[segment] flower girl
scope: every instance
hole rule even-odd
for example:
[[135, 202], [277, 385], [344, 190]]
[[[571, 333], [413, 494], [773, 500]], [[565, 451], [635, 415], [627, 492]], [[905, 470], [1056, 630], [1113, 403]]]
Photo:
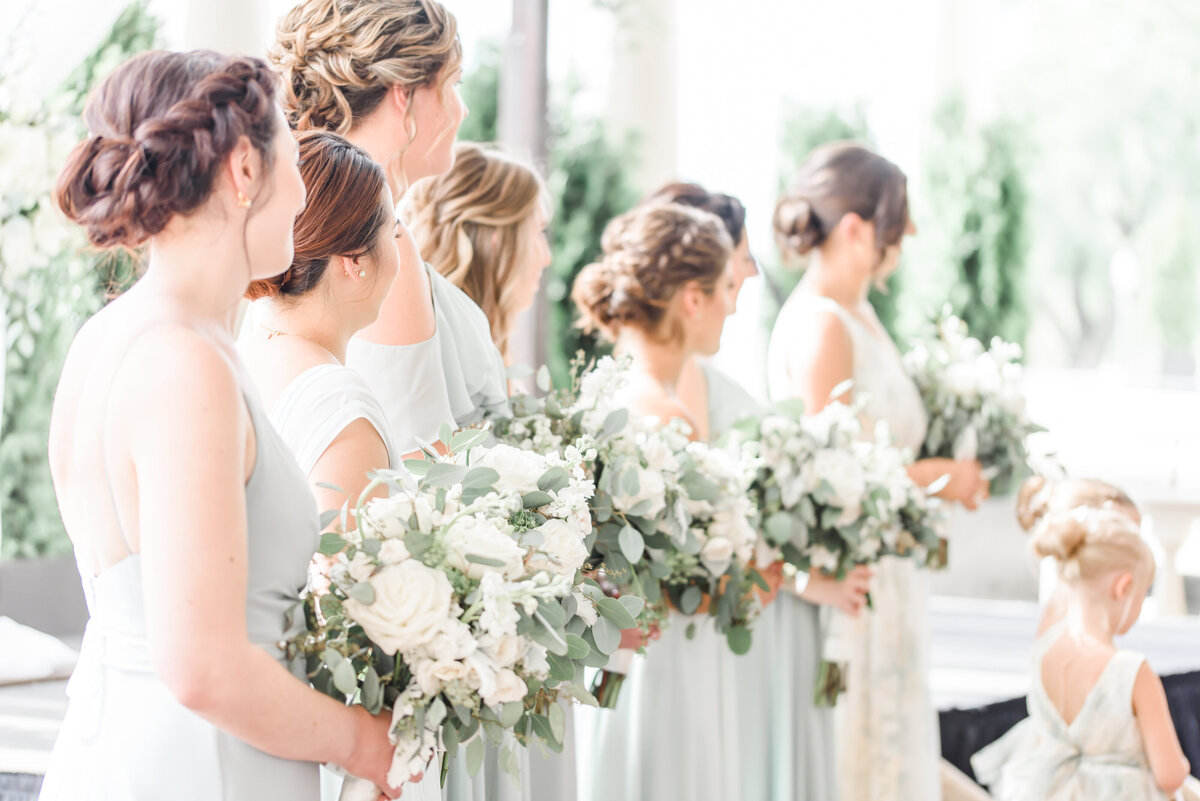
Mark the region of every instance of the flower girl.
[[1139, 799], [1162, 799], [1178, 790], [1189, 771], [1170, 716], [1162, 683], [1140, 654], [1116, 648], [1113, 637], [1128, 632], [1138, 618], [1154, 573], [1153, 557], [1134, 522], [1119, 510], [1079, 507], [1046, 515], [1033, 533], [1033, 547], [1039, 556], [1055, 558], [1065, 591], [1065, 616], [1040, 635], [1033, 649], [1033, 685], [1028, 697], [1029, 717], [971, 759], [977, 776], [1001, 801]]

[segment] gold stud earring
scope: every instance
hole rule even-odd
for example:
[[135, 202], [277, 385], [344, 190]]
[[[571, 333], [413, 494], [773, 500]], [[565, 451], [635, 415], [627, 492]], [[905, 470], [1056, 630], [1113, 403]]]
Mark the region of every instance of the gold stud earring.
[[238, 191], [238, 197], [237, 202], [239, 207], [244, 208], [250, 208], [252, 204], [252, 200], [240, 191]]

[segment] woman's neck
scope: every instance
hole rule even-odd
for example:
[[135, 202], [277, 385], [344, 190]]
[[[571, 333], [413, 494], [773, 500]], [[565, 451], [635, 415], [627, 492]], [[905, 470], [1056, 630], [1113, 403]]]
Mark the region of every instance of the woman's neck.
[[871, 272], [834, 248], [826, 246], [814, 252], [799, 284], [807, 291], [828, 297], [847, 307], [856, 307], [867, 300], [871, 285]]
[[374, 161], [383, 167], [393, 199], [398, 204], [411, 182], [403, 171], [403, 157], [397, 152], [393, 136], [386, 121], [377, 115], [371, 114], [346, 136], [350, 142], [366, 151]]
[[330, 308], [315, 297], [302, 299], [298, 302], [286, 304], [276, 299], [263, 304], [254, 317], [255, 321], [265, 332], [268, 338], [284, 335], [305, 339], [321, 347], [340, 363], [345, 364], [347, 345], [354, 332], [346, 327], [335, 309]]
[[250, 268], [240, 239], [189, 225], [179, 225], [173, 220], [168, 230], [153, 238], [149, 245], [146, 272], [131, 292], [155, 294], [169, 299], [181, 313], [198, 320], [211, 321], [231, 337], [240, 304], [250, 280]]
[[685, 364], [692, 355], [677, 342], [655, 340], [639, 329], [627, 328], [621, 332], [615, 346], [617, 352], [631, 356], [634, 361], [634, 367], [659, 384], [670, 397], [675, 397], [678, 383]]

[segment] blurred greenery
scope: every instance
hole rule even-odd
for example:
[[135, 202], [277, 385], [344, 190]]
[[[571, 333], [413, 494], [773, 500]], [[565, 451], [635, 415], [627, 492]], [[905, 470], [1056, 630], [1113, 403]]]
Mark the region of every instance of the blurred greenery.
[[[571, 81], [554, 89], [549, 111], [548, 169], [547, 184], [555, 206], [548, 231], [553, 260], [547, 272], [545, 297], [547, 304], [546, 362], [556, 382], [566, 383], [572, 359], [580, 349], [590, 356], [609, 351], [605, 344], [574, 326], [577, 316], [569, 293], [579, 271], [598, 257], [602, 232], [609, 221], [633, 205], [637, 198], [629, 180], [630, 153], [636, 152], [636, 140], [631, 137], [620, 143], [613, 142], [601, 119], [582, 116], [572, 106], [578, 87]], [[486, 46], [477, 66], [464, 77], [461, 92], [471, 111], [460, 132], [459, 139], [490, 142], [497, 138], [496, 115], [501, 60], [498, 46]]]
[[[47, 459], [48, 428], [53, 397], [67, 349], [82, 323], [102, 305], [107, 291], [130, 283], [134, 274], [131, 256], [107, 256], [100, 259], [71, 249], [54, 256], [47, 265], [20, 272], [19, 265], [5, 265], [4, 297], [7, 343], [2, 420], [0, 424], [0, 519], [4, 531], [0, 543], [0, 559], [23, 558], [68, 553], [71, 547], [59, 516]], [[84, 131], [78, 118], [92, 85], [131, 55], [155, 45], [157, 24], [142, 1], [127, 6], [99, 46], [76, 68], [39, 114], [37, 124], [46, 128], [69, 127], [80, 137]], [[49, 214], [50, 181], [20, 214]]]
[[923, 150], [922, 173], [913, 189], [914, 215], [919, 232], [907, 245], [911, 289], [897, 323], [901, 336], [913, 333], [946, 303], [967, 323], [970, 333], [986, 343], [995, 336], [1024, 344], [1029, 318], [1025, 303], [1024, 278], [1027, 247], [1027, 192], [1020, 154], [1027, 145], [1014, 124], [1004, 118], [981, 122], [972, 118], [964, 98], [954, 92], [943, 99], [934, 110], [930, 135]]

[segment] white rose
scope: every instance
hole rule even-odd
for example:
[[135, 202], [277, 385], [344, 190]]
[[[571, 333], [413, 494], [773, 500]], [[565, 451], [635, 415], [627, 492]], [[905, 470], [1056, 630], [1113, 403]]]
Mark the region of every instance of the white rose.
[[415, 673], [415, 677], [423, 693], [430, 696], [437, 694], [447, 685], [459, 680], [466, 679], [470, 672], [469, 668], [461, 662], [452, 660], [444, 661], [427, 660], [418, 664]]
[[549, 519], [535, 530], [543, 535], [543, 543], [539, 545], [526, 562], [529, 572], [545, 571], [554, 574], [570, 576], [583, 565], [590, 553], [584, 546], [578, 530], [563, 520]]
[[816, 480], [826, 480], [834, 491], [833, 504], [843, 511], [837, 525], [848, 525], [860, 516], [863, 497], [865, 490], [865, 477], [861, 464], [852, 452], [839, 449], [822, 449], [815, 454], [813, 462], [813, 470]]
[[665, 509], [665, 482], [661, 473], [654, 471], [638, 468], [638, 491], [632, 495], [626, 495], [621, 487], [613, 495], [613, 506], [619, 512], [630, 513], [644, 501], [648, 500], [653, 502], [638, 511], [638, 515], [652, 519]]
[[718, 576], [724, 574], [730, 565], [734, 550], [733, 542], [723, 537], [712, 537], [704, 545], [700, 554], [700, 561], [710, 573]]
[[[499, 572], [509, 578], [519, 578], [524, 572], [524, 549], [508, 534], [500, 530], [485, 517], [476, 515], [459, 517], [444, 535], [447, 548], [446, 562], [464, 573], [470, 578], [479, 580], [488, 572]], [[500, 562], [501, 566], [497, 567], [472, 562], [467, 559], [469, 555]]]
[[527, 684], [510, 668], [502, 668], [495, 673], [495, 689], [489, 694], [483, 694], [484, 703], [494, 708], [506, 703], [514, 702], [523, 700], [528, 690]]
[[472, 634], [470, 626], [455, 618], [450, 618], [445, 621], [441, 629], [428, 645], [424, 646], [421, 651], [436, 661], [444, 661], [464, 659], [476, 650], [477, 644]]
[[548, 650], [538, 643], [530, 641], [521, 663], [526, 674], [537, 680], [544, 680], [548, 677], [550, 669], [547, 657]]
[[421, 495], [413, 495], [404, 490], [390, 496], [371, 500], [366, 507], [364, 515], [364, 527], [383, 538], [392, 538], [403, 537], [409, 529], [409, 522], [415, 513], [418, 530], [429, 531], [432, 527], [432, 506], [427, 498]]
[[468, 686], [473, 690], [479, 693], [485, 699], [496, 692], [496, 678], [499, 668], [489, 655], [481, 649], [463, 660], [469, 670], [467, 678]]
[[375, 601], [368, 606], [351, 598], [343, 604], [348, 615], [362, 625], [368, 637], [390, 655], [427, 644], [439, 633], [450, 614], [453, 590], [446, 576], [416, 560], [408, 560], [396, 565], [385, 566], [369, 580], [375, 592]]
[[527, 641], [522, 637], [512, 634], [499, 636], [485, 635], [479, 639], [479, 645], [499, 667], [510, 667], [523, 657]]
[[474, 465], [480, 467], [490, 467], [500, 475], [494, 486], [498, 492], [514, 491], [522, 495], [538, 490], [537, 482], [548, 468], [545, 458], [536, 452], [524, 450], [503, 444], [498, 444], [475, 458]]
[[378, 556], [379, 560], [384, 564], [395, 564], [409, 559], [411, 555], [402, 539], [387, 539], [382, 542]]
[[353, 559], [347, 564], [347, 571], [351, 577], [357, 582], [361, 582], [368, 581], [374, 573], [376, 567], [373, 559], [362, 550], [357, 550]]
[[943, 381], [947, 389], [953, 394], [963, 398], [974, 397], [979, 391], [978, 376], [970, 364], [956, 362], [947, 366], [943, 374]]

